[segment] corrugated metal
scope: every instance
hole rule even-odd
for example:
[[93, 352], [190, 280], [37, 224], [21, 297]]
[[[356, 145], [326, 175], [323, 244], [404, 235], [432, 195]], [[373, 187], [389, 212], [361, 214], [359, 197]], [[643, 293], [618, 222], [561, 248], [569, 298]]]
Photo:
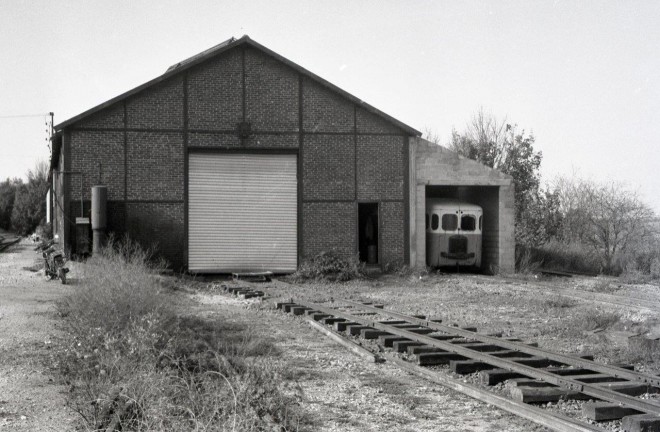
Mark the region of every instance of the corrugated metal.
[[277, 272], [294, 272], [297, 267], [297, 168], [296, 155], [225, 154], [191, 153], [189, 157], [189, 270], [197, 272], [270, 271]]

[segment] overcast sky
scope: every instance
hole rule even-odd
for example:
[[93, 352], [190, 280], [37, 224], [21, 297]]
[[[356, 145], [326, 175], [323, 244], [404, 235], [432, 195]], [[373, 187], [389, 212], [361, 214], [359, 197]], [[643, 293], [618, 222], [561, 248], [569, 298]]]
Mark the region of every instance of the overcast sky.
[[231, 37], [247, 36], [420, 131], [434, 130], [446, 144], [453, 128], [462, 129], [479, 106], [535, 134], [537, 150], [543, 151], [542, 173], [545, 180], [575, 172], [600, 181], [619, 180], [640, 191], [647, 202], [660, 214], [660, 2], [656, 1], [367, 1], [189, 1], [0, 0], [0, 178], [21, 176], [40, 158], [49, 158], [43, 114], [54, 111], [56, 124], [162, 74], [167, 67]]

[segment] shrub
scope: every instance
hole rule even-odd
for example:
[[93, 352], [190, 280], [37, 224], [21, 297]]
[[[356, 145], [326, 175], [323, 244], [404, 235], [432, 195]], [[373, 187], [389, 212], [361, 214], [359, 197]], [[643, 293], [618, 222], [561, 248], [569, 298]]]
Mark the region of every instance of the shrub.
[[600, 273], [601, 264], [599, 258], [590, 250], [576, 243], [571, 243], [567, 244], [556, 241], [551, 241], [537, 248], [532, 247], [527, 249], [530, 255], [526, 260], [544, 269], [589, 274], [596, 274]]
[[85, 428], [91, 430], [106, 429], [109, 421], [108, 408], [115, 399], [131, 403], [121, 418], [121, 430], [147, 431], [152, 430], [238, 430], [245, 431], [287, 428], [297, 420], [295, 413], [296, 397], [284, 395], [281, 369], [263, 357], [276, 353], [271, 344], [247, 328], [215, 319], [175, 316], [172, 299], [154, 276], [163, 266], [150, 260], [150, 254], [126, 238], [121, 242], [112, 241], [102, 252], [81, 265], [83, 275], [80, 285], [57, 307], [64, 316], [65, 337], [61, 340], [58, 361], [62, 376], [69, 386], [68, 404], [81, 415]]
[[294, 281], [313, 280], [346, 281], [359, 278], [363, 275], [364, 266], [357, 257], [347, 259], [342, 257], [334, 251], [322, 252], [308, 260], [304, 261], [299, 267], [296, 273], [292, 274], [291, 277]]
[[59, 303], [58, 308], [63, 315], [70, 316], [69, 323], [84, 328], [99, 328], [111, 334], [119, 333], [135, 320], [150, 314], [165, 315], [168, 303], [155, 276], [163, 267], [162, 263], [153, 261], [151, 252], [143, 250], [137, 243], [127, 237], [120, 241], [110, 238], [106, 247], [102, 249], [101, 253], [88, 259], [81, 271], [82, 284], [76, 286], [73, 293]]
[[568, 308], [573, 307], [577, 305], [577, 301], [576, 300], [559, 295], [556, 295], [551, 298], [546, 300], [544, 303], [546, 307], [553, 308]]
[[540, 263], [534, 260], [533, 253], [531, 249], [522, 245], [516, 245], [515, 252], [515, 269], [517, 273], [528, 274], [537, 272], [540, 267]]

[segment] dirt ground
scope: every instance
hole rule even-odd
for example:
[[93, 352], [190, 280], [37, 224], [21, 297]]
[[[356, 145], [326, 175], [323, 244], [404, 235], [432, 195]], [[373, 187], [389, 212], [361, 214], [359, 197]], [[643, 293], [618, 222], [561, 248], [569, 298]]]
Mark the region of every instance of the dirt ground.
[[[469, 275], [407, 275], [386, 276], [341, 284], [293, 284], [282, 281], [253, 285], [266, 292], [266, 300], [243, 300], [224, 294], [217, 281], [188, 280], [180, 283], [188, 286], [180, 293], [185, 310], [180, 313], [204, 316], [220, 316], [229, 321], [251, 325], [254, 331], [270, 339], [278, 350], [271, 360], [283, 371], [283, 386], [299, 399], [300, 406], [293, 416], [300, 416], [300, 431], [541, 431], [545, 429], [465, 396], [410, 375], [390, 365], [375, 365], [353, 355], [311, 328], [300, 318], [287, 315], [273, 309], [274, 302], [291, 298], [312, 301], [346, 298], [379, 302], [394, 310], [405, 313], [422, 313], [461, 325], [474, 325], [482, 331], [500, 331], [507, 335], [538, 342], [541, 347], [569, 353], [593, 353], [600, 362], [615, 362], [630, 356], [629, 335], [657, 332], [660, 316], [660, 287], [648, 285], [620, 285], [616, 279], [590, 278], [541, 282]], [[0, 430], [33, 431], [49, 430], [60, 431], [75, 430], [77, 418], [65, 405], [66, 388], [56, 383], [55, 371], [50, 369], [50, 340], [58, 334], [54, 301], [71, 289], [55, 281], [45, 281], [41, 272], [30, 271], [38, 258], [29, 242], [24, 242], [0, 254]], [[566, 297], [552, 292], [557, 288], [641, 298], [659, 302], [658, 310], [639, 310]], [[637, 369], [658, 373], [657, 362], [639, 360], [636, 365]], [[71, 274], [72, 283], [76, 283], [75, 264]]]
[[42, 272], [34, 272], [25, 268], [35, 269], [39, 256], [34, 252], [32, 243], [25, 240], [0, 254], [0, 430], [17, 431], [71, 431], [76, 416], [65, 408], [66, 387], [56, 384], [56, 378], [48, 366], [51, 353], [51, 339], [56, 333], [57, 316], [53, 307], [54, 301], [66, 292], [67, 288], [56, 281], [45, 281]]

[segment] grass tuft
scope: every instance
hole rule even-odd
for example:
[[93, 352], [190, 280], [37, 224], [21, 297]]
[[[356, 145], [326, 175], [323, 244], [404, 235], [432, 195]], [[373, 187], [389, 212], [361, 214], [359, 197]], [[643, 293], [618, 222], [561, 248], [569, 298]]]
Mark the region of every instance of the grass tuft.
[[145, 431], [157, 430], [206, 431], [229, 430], [253, 431], [264, 430], [289, 430], [301, 420], [296, 411], [298, 397], [295, 391], [286, 390], [282, 370], [268, 360], [278, 354], [269, 341], [257, 336], [250, 328], [228, 323], [219, 318], [211, 319], [176, 315], [172, 306], [173, 298], [156, 277], [163, 264], [153, 262], [149, 254], [127, 239], [121, 243], [113, 241], [100, 255], [89, 259], [83, 267], [83, 280], [58, 307], [64, 318], [65, 337], [61, 340], [58, 362], [62, 378], [69, 385], [68, 404], [79, 413], [85, 430], [106, 430], [113, 413], [121, 409], [114, 400], [128, 403], [121, 417], [120, 430]]
[[295, 282], [300, 282], [308, 280], [327, 281], [337, 281], [342, 282], [362, 278], [364, 271], [364, 264], [359, 261], [357, 257], [348, 259], [340, 255], [335, 251], [320, 252], [321, 253], [301, 263], [297, 271], [288, 277]]

